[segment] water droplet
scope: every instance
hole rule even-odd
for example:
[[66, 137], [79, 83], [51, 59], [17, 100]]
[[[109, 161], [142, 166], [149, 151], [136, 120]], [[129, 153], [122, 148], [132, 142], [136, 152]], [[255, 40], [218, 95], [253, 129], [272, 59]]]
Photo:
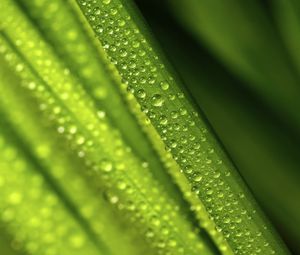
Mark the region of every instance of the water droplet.
[[96, 15], [100, 15], [101, 12], [99, 7], [95, 7], [94, 10], [94, 14]]
[[125, 26], [126, 23], [125, 20], [121, 19], [118, 20], [118, 25], [121, 27]]
[[29, 82], [28, 87], [30, 90], [34, 90], [36, 88], [36, 84], [33, 82]]
[[16, 67], [16, 71], [19, 72], [21, 72], [24, 68], [25, 67], [21, 64], [18, 64]]
[[73, 235], [72, 237], [71, 235], [70, 242], [70, 243], [73, 247], [78, 248], [82, 247], [85, 241], [83, 236], [79, 235]]
[[200, 182], [202, 180], [202, 176], [198, 173], [196, 173], [193, 178], [194, 181], [196, 182]]
[[96, 31], [98, 34], [102, 34], [103, 32], [103, 27], [101, 25], [97, 25], [95, 31], [96, 29]]
[[164, 81], [160, 82], [160, 85], [161, 89], [165, 91], [166, 89], [167, 91], [169, 87], [169, 83], [167, 81]]
[[177, 111], [172, 111], [171, 113], [171, 117], [174, 119], [175, 119], [179, 116], [178, 115]]
[[191, 165], [187, 165], [186, 167], [185, 165], [184, 171], [189, 174], [192, 173], [192, 169], [193, 170]]
[[97, 114], [100, 119], [101, 119], [105, 118], [106, 114], [104, 111], [98, 111]]
[[126, 57], [127, 56], [127, 52], [126, 49], [122, 48], [122, 50], [121, 48], [119, 52], [121, 57]]
[[77, 127], [73, 125], [69, 128], [70, 135], [71, 134], [75, 134], [77, 131]]
[[82, 145], [85, 141], [85, 138], [83, 136], [79, 136], [76, 141], [76, 142], [78, 145]]
[[144, 99], [146, 96], [146, 94], [144, 90], [142, 89], [141, 89], [137, 91], [137, 97], [141, 99]]
[[59, 126], [57, 129], [58, 133], [62, 134], [63, 132], [64, 134], [65, 128], [63, 126]]
[[136, 40], [132, 42], [132, 45], [134, 48], [138, 48], [140, 46], [140, 42]]
[[180, 115], [186, 115], [187, 114], [187, 110], [184, 108], [180, 108], [179, 111]]
[[103, 159], [100, 164], [101, 171], [102, 170], [106, 172], [110, 172], [113, 168], [113, 166], [112, 162], [106, 159]]
[[159, 119], [161, 125], [167, 125], [168, 121], [167, 117], [164, 115], [162, 115]]
[[119, 183], [118, 181], [117, 187], [121, 190], [125, 190], [127, 186], [125, 182], [121, 181]]
[[18, 192], [14, 192], [12, 193], [11, 193], [9, 197], [9, 201], [11, 204], [15, 204], [15, 205], [20, 203], [22, 200], [22, 194]]
[[161, 107], [163, 105], [164, 101], [163, 97], [161, 95], [157, 94], [156, 94], [151, 98], [152, 102], [152, 105], [156, 107]]

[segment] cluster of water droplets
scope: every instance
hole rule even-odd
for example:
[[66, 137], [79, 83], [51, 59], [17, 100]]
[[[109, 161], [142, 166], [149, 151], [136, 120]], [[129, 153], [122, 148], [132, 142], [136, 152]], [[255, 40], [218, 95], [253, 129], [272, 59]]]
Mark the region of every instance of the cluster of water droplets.
[[90, 0], [78, 0], [79, 4], [98, 37], [110, 60], [117, 68], [122, 78], [123, 83], [127, 85], [127, 91], [135, 96], [140, 104], [141, 108], [160, 135], [166, 146], [166, 150], [172, 154], [177, 163], [181, 166], [181, 170], [189, 181], [192, 191], [200, 198], [211, 218], [216, 224], [217, 230], [223, 234], [230, 244], [236, 254], [271, 254], [275, 253], [268, 240], [266, 229], [261, 224], [262, 220], [253, 208], [257, 207], [245, 198], [246, 189], [235, 173], [234, 167], [227, 158], [201, 118], [194, 110], [189, 101], [185, 99], [183, 94], [172, 78], [170, 74], [152, 48], [149, 40], [136, 24], [120, 1], [115, 0], [104, 2]]
[[82, 16], [76, 2], [68, 2], [61, 0], [54, 0], [50, 2], [42, 0], [27, 1], [21, 1], [42, 31], [47, 35], [47, 39], [54, 46], [56, 50], [67, 65], [71, 73], [79, 79], [80, 83], [95, 103], [98, 109], [109, 116], [108, 120], [113, 123], [115, 127], [119, 129], [122, 136], [129, 146], [133, 149], [136, 154], [142, 158], [147, 158], [151, 169], [157, 169], [156, 172], [162, 172], [157, 158], [153, 154], [149, 143], [145, 138], [134, 118], [126, 106], [118, 88], [119, 83], [118, 76], [109, 70], [111, 66], [105, 56], [105, 54], [94, 36], [92, 29], [84, 22], [80, 18]]
[[13, 243], [13, 248], [18, 249], [24, 249], [32, 254], [41, 253], [49, 255], [53, 255], [62, 252], [65, 254], [81, 254], [85, 253], [92, 254], [98, 254], [96, 248], [82, 230], [81, 227], [67, 211], [63, 203], [46, 183], [35, 167], [28, 162], [22, 153], [16, 148], [14, 144], [6, 140], [6, 137], [0, 136], [1, 162], [1, 175], [0, 187], [1, 191], [0, 204], [0, 213], [1, 221], [5, 223], [8, 231], [16, 237]]
[[[134, 254], [139, 252], [132, 251], [132, 247], [127, 244], [131, 242], [123, 235], [124, 231], [107, 205], [107, 203], [101, 195], [101, 191], [97, 191], [97, 183], [93, 184], [89, 178], [84, 178], [84, 171], [85, 167], [81, 161], [68, 152], [68, 146], [64, 146], [61, 139], [62, 125], [57, 129], [58, 136], [47, 126], [47, 122], [43, 126], [43, 119], [35, 108], [35, 104], [31, 104], [26, 97], [21, 97], [27, 93], [22, 88], [18, 88], [19, 84], [12, 84], [8, 87], [6, 83], [0, 85], [0, 97], [2, 109], [13, 109], [13, 111], [8, 110], [9, 119], [14, 127], [18, 127], [18, 132], [31, 150], [36, 159], [51, 176], [60, 187], [65, 196], [82, 217], [82, 218], [91, 229], [96, 238], [105, 242], [112, 250], [116, 250], [115, 246], [122, 250], [127, 254]], [[81, 144], [83, 141], [83, 137], [79, 137], [77, 143]], [[19, 90], [21, 95], [14, 95], [14, 90]], [[70, 132], [75, 132], [77, 127], [73, 126]], [[116, 224], [107, 225], [106, 222], [113, 222]], [[100, 117], [103, 117], [103, 113], [99, 113]], [[27, 105], [25, 110], [23, 105]]]
[[[173, 207], [164, 206], [170, 204], [163, 193], [146, 173], [150, 171], [140, 171], [142, 165], [133, 155], [130, 150], [122, 141], [117, 131], [113, 131], [106, 119], [105, 112], [95, 110], [94, 106], [80, 86], [76, 84], [76, 80], [71, 75], [39, 39], [36, 34], [26, 27], [26, 23], [15, 20], [10, 25], [15, 28], [16, 33], [10, 35], [13, 42], [20, 50], [21, 54], [15, 54], [5, 39], [1, 36], [1, 44], [7, 46], [1, 48], [1, 52], [9, 64], [14, 67], [23, 81], [23, 85], [40, 104], [39, 108], [44, 112], [50, 122], [55, 125], [58, 133], [69, 142], [70, 146], [85, 163], [87, 169], [92, 169], [91, 173], [99, 179], [107, 193], [114, 194], [109, 200], [120, 209], [126, 209], [132, 220], [141, 227], [145, 236], [149, 237], [149, 242], [158, 249], [159, 254], [179, 254], [183, 253], [196, 254], [204, 247], [197, 241], [194, 233], [188, 230], [187, 224], [182, 221]], [[186, 239], [181, 233], [190, 233]], [[30, 67], [37, 71], [38, 75], [31, 71]], [[28, 65], [22, 58], [28, 59]]]

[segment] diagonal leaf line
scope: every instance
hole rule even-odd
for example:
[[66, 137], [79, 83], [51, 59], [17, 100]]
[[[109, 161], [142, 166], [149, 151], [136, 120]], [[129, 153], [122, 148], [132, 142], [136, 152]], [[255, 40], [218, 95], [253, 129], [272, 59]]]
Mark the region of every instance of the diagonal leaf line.
[[[46, 89], [50, 91], [53, 96], [65, 109], [72, 118], [77, 121], [77, 125], [88, 134], [89, 132], [86, 128], [78, 119], [69, 108], [65, 106], [63, 102], [58, 98], [56, 94], [51, 88], [40, 76], [37, 72], [26, 59], [23, 55], [17, 48], [14, 44], [10, 39], [8, 35], [6, 34], [4, 30], [3, 29], [0, 33], [3, 37], [8, 43], [15, 52], [20, 58], [28, 67], [32, 73], [36, 76], [41, 83], [44, 84]], [[133, 186], [134, 186], [139, 193], [143, 198], [150, 206], [150, 207], [154, 207], [153, 206], [149, 199], [148, 199], [146, 194], [141, 190], [127, 173], [125, 170], [123, 173], [131, 184]], [[178, 235], [177, 231], [174, 231], [175, 237], [176, 235], [179, 241], [187, 247], [187, 251], [189, 249], [188, 245], [185, 242], [180, 235]], [[173, 226], [172, 226], [168, 224], [171, 229], [173, 229]], [[155, 207], [152, 209], [156, 211]]]
[[[151, 37], [152, 33], [151, 32], [146, 25], [146, 21], [143, 18], [137, 7], [131, 1], [125, 2], [127, 1], [121, 1], [123, 5], [124, 9], [130, 10], [133, 18], [138, 20], [141, 24], [141, 28], [146, 32], [145, 35], [150, 42], [154, 45], [156, 50], [160, 53], [160, 58], [163, 59], [164, 63], [168, 68], [169, 71], [171, 71], [172, 75], [181, 81], [182, 80], [176, 73], [172, 66], [167, 59], [165, 55], [161, 50], [155, 38]], [[206, 229], [197, 223], [196, 215], [191, 211], [191, 216], [193, 220], [193, 224], [197, 226], [201, 231], [199, 235], [206, 240], [208, 246], [217, 254], [222, 252], [217, 248], [217, 244], [209, 234]], [[187, 100], [197, 109], [204, 121], [208, 121], [206, 116], [196, 103], [194, 99], [184, 83], [180, 83], [184, 86], [182, 88], [188, 95]], [[211, 133], [215, 134], [209, 122], [207, 128]], [[146, 46], [141, 43], [140, 49], [146, 50]], [[155, 57], [151, 53], [150, 58], [155, 61]], [[184, 192], [177, 184], [176, 185], [180, 191], [180, 193]], [[171, 178], [173, 178], [169, 171], [167, 171]], [[183, 200], [187, 203], [190, 203], [187, 199]], [[163, 77], [167, 78], [167, 76], [164, 72]], [[227, 247], [229, 253], [231, 252], [229, 247]], [[147, 139], [151, 139], [147, 134]], [[220, 141], [219, 140], [218, 136], [216, 140], [216, 141]], [[117, 71], [121, 77], [119, 70]], [[138, 12], [139, 15], [134, 15]], [[102, 43], [100, 40], [99, 42], [101, 45]], [[177, 165], [176, 161], [173, 162]], [[95, 36], [97, 36], [94, 31]], [[153, 147], [153, 142], [152, 145]]]
[[[181, 167], [182, 176], [187, 176], [192, 191], [205, 206], [217, 227], [217, 231], [223, 235], [237, 254], [247, 253], [252, 254], [257, 253], [255, 245], [248, 245], [247, 242], [256, 242], [256, 246], [260, 246], [260, 252], [271, 254], [276, 252], [284, 254], [288, 253], [285, 247], [279, 240], [255, 202], [239, 175], [231, 161], [218, 142], [203, 118], [195, 109], [191, 101], [186, 99], [181, 87], [181, 83], [172, 77], [172, 70], [167, 69], [158, 51], [154, 46], [150, 37], [134, 9], [128, 7], [131, 1], [111, 0], [103, 2], [99, 0], [89, 1], [82, 1], [76, 0], [86, 18], [95, 32], [104, 49], [112, 60], [111, 62], [117, 69], [137, 100], [141, 104], [151, 123], [160, 135], [167, 148]], [[133, 56], [138, 67], [144, 68], [153, 76], [145, 77], [138, 72], [134, 73], [142, 82], [138, 83], [130, 70], [123, 68]], [[118, 46], [116, 50], [110, 50], [110, 46], [115, 46], [114, 41], [116, 37], [134, 41], [136, 46], [141, 48], [134, 50], [131, 44]], [[111, 21], [115, 21], [122, 20], [122, 30], [117, 27], [111, 27]], [[186, 135], [196, 143], [188, 143], [186, 136], [182, 135], [181, 131], [187, 131]], [[110, 15], [109, 10], [118, 6], [119, 12]], [[138, 92], [142, 90], [147, 96], [140, 99]], [[108, 14], [105, 16], [97, 14], [96, 9]], [[183, 127], [178, 126], [178, 121], [182, 121]], [[101, 31], [96, 30], [97, 26], [101, 26]], [[150, 86], [156, 82], [159, 86]], [[144, 67], [145, 59], [148, 67]], [[167, 86], [160, 86], [167, 82]], [[161, 124], [161, 119], [166, 120]], [[151, 79], [147, 83], [146, 78]], [[231, 231], [234, 225], [235, 231]]]
[[[40, 163], [31, 151], [29, 147], [19, 134], [18, 134], [16, 130], [7, 119], [6, 114], [0, 107], [0, 113], [1, 117], [0, 126], [1, 132], [5, 134], [8, 139], [16, 146], [16, 148], [20, 149], [25, 156], [34, 167], [34, 169], [41, 174], [46, 181], [49, 186], [57, 195], [63, 203], [68, 211], [70, 212], [93, 242], [100, 249], [101, 255], [103, 251], [107, 252], [104, 254], [109, 254], [108, 249], [104, 243], [101, 243], [91, 228], [89, 224], [80, 213], [76, 207], [73, 203], [64, 192], [62, 188], [58, 185], [53, 177], [48, 173], [47, 168]], [[13, 139], [10, 138], [13, 137]]]
[[[160, 53], [160, 58], [163, 59], [164, 63], [168, 68], [168, 71], [171, 71], [172, 75], [181, 81], [182, 80], [177, 74], [163, 52], [161, 51], [157, 41], [152, 36], [151, 38], [152, 33], [151, 32], [146, 25], [146, 21], [143, 18], [138, 8], [131, 1], [125, 2], [127, 1], [121, 1], [125, 9], [130, 10], [133, 17], [137, 19], [140, 23], [142, 29], [146, 32], [145, 35], [150, 42], [154, 45], [156, 50]], [[208, 233], [206, 229], [197, 223], [196, 215], [191, 211], [191, 218], [194, 219], [193, 224], [197, 226], [201, 231], [199, 235], [206, 240], [208, 246], [217, 254], [223, 254], [217, 247], [215, 240], [213, 240], [212, 236]], [[198, 106], [190, 92], [184, 83], [180, 83], [184, 86], [181, 89], [190, 96], [186, 98], [197, 110], [205, 122], [207, 120], [207, 128], [211, 133], [216, 135], [202, 109]], [[140, 47], [141, 49], [146, 50], [146, 46], [142, 44]], [[153, 60], [156, 60], [152, 53], [149, 57]], [[180, 189], [178, 185], [176, 184], [182, 194], [184, 191]], [[216, 141], [220, 141], [218, 136], [216, 136]], [[167, 75], [163, 73], [163, 77], [167, 77]], [[191, 203], [186, 200], [185, 199], [186, 203]], [[148, 135], [146, 139], [150, 139]], [[138, 12], [139, 15], [134, 15]], [[223, 143], [220, 147], [223, 148]], [[229, 248], [227, 247], [229, 253], [230, 253]], [[176, 161], [173, 162], [177, 165]], [[171, 176], [170, 172], [167, 173]], [[120, 76], [119, 70], [117, 70]], [[227, 155], [229, 154], [225, 151]], [[101, 45], [101, 41], [100, 42]]]
[[[35, 29], [56, 54], [59, 60], [65, 64], [71, 71], [73, 75], [79, 82], [83, 87], [96, 106], [100, 109], [102, 108], [105, 109], [105, 105], [95, 98], [90, 87], [86, 85], [86, 79], [82, 77], [79, 72], [76, 72], [72, 64], [64, 60], [64, 56], [57, 51], [55, 45], [44, 30], [40, 27], [38, 23], [29, 13], [29, 9], [23, 4], [21, 0], [14, 0], [15, 2], [35, 28]], [[135, 154], [141, 159], [143, 159], [143, 157], [139, 151], [126, 136], [121, 130], [120, 131], [122, 136], [122, 140], [131, 147]], [[71, 6], [67, 6], [74, 16], [77, 23], [82, 33], [88, 36], [85, 30], [80, 23], [77, 17], [75, 12]], [[126, 101], [121, 95], [120, 91], [116, 89], [125, 107]], [[111, 118], [108, 121], [113, 125], [111, 126], [117, 127], [116, 121]], [[100, 66], [104, 67], [104, 65], [101, 61], [100, 58], [96, 58], [97, 62]], [[94, 48], [95, 52], [99, 52], [98, 51], [92, 42], [90, 46]], [[128, 111], [132, 118], [135, 118], [131, 111]], [[113, 79], [109, 75], [109, 80], [114, 83]], [[155, 151], [152, 149], [153, 153]], [[145, 138], [145, 134], [144, 135]]]
[[[79, 82], [84, 88], [87, 93], [92, 100], [95, 105], [100, 109], [105, 107], [103, 103], [102, 103], [93, 96], [92, 89], [87, 86], [86, 85], [86, 79], [85, 79], [79, 74], [80, 73], [75, 71], [75, 69], [72, 64], [71, 64], [67, 61], [64, 60], [64, 56], [57, 51], [55, 45], [51, 40], [45, 31], [41, 28], [36, 20], [30, 15], [28, 11], [29, 9], [19, 0], [14, 0], [15, 2], [21, 10], [26, 16], [33, 26], [34, 28], [44, 40], [56, 54], [57, 58], [62, 62], [70, 69], [72, 74]], [[137, 149], [130, 142], [122, 133], [122, 138], [126, 143], [130, 145], [130, 146], [139, 157], [142, 158], [142, 157]], [[78, 26], [83, 33], [86, 34], [79, 21], [76, 19]], [[117, 126], [115, 122], [111, 117], [109, 121], [113, 126]], [[103, 62], [102, 64], [98, 57], [97, 60], [98, 64], [103, 66]], [[70, 8], [71, 11], [74, 16], [74, 12], [72, 8]], [[122, 101], [125, 105], [125, 101], [122, 96]]]
[[[0, 108], [1, 120], [8, 126], [10, 126], [10, 131], [13, 137], [17, 138], [15, 142], [21, 149], [28, 159], [29, 158], [32, 163], [45, 179], [49, 185], [54, 191], [61, 199], [64, 203], [69, 212], [70, 212], [79, 223], [87, 234], [98, 248], [101, 252], [105, 251], [105, 254], [111, 254], [106, 244], [102, 242], [103, 241], [97, 238], [89, 223], [83, 217], [71, 200], [64, 192], [62, 188], [56, 183], [54, 178], [49, 174], [45, 166], [42, 165], [30, 151], [30, 149], [22, 139], [20, 135], [17, 132], [9, 123], [1, 109]], [[4, 31], [0, 31], [0, 35], [4, 37], [4, 38], [11, 47], [19, 56], [39, 80], [45, 84], [43, 80], [39, 75], [26, 60], [11, 41]], [[48, 85], [46, 86], [51, 90]], [[5, 130], [8, 132], [6, 129], [2, 129]]]
[[[90, 87], [86, 85], [86, 79], [81, 76], [75, 69], [74, 65], [69, 61], [65, 61], [63, 55], [56, 49], [55, 44], [51, 39], [45, 32], [34, 18], [29, 14], [28, 15], [29, 9], [21, 0], [14, 0], [19, 7], [27, 17], [34, 26], [37, 31], [41, 36], [48, 44], [56, 54], [59, 60], [68, 66], [72, 73], [83, 86], [87, 93], [90, 97], [98, 109], [105, 108], [105, 104], [96, 99]], [[81, 23], [78, 19], [78, 14], [74, 8], [76, 3], [71, 3], [70, 1], [70, 6], [67, 6], [74, 17], [77, 23], [78, 27], [86, 37], [92, 37], [88, 33], [87, 29], [84, 29]], [[124, 131], [119, 129], [122, 137], [126, 144], [130, 146], [134, 154], [142, 160], [145, 160], [144, 156], [142, 156], [138, 148], [124, 135]], [[163, 171], [163, 166], [161, 161], [159, 157], [157, 161], [153, 162], [153, 167], [160, 167], [162, 171], [161, 172], [165, 174], [165, 179], [170, 179], [171, 177], [167, 171]], [[194, 217], [188, 209], [184, 211], [184, 208], [188, 208], [188, 202], [182, 199], [181, 200], [181, 210], [185, 213], [190, 217]], [[157, 154], [147, 136], [143, 130], [141, 130], [141, 133], [145, 139], [147, 145], [151, 148], [151, 152], [155, 155]], [[180, 194], [182, 193], [177, 185], [174, 182], [171, 190], [175, 192], [178, 196], [177, 197], [181, 198]], [[101, 60], [102, 54], [98, 53], [98, 57], [96, 59], [98, 64], [104, 68], [105, 64]], [[120, 90], [117, 88], [116, 90], [121, 99], [123, 104], [127, 107], [127, 102], [121, 94]], [[93, 43], [91, 41], [90, 46], [96, 51], [94, 52], [100, 52], [95, 43], [100, 43], [98, 41]], [[113, 118], [109, 118], [108, 121], [112, 126], [117, 127], [116, 122]], [[115, 81], [110, 74], [108, 77], [112, 85], [117, 85]], [[131, 111], [127, 111], [131, 117], [134, 122], [136, 119], [135, 115]], [[136, 125], [140, 131], [138, 123], [137, 126]], [[90, 32], [93, 33], [93, 31]], [[169, 187], [166, 188], [169, 189]]]
[[[192, 220], [192, 225], [202, 230], [200, 232], [206, 231], [204, 227], [199, 226], [195, 215], [189, 208], [189, 203], [186, 199], [182, 197], [182, 191], [178, 185], [174, 181], [172, 176], [169, 171], [163, 171], [168, 179], [172, 181], [172, 186], [175, 193], [179, 195], [178, 199], [182, 198], [181, 200], [180, 201], [180, 210], [185, 214]], [[88, 37], [92, 40], [91, 36], [96, 36], [95, 33], [88, 22], [86, 21], [85, 17], [81, 12], [81, 8], [77, 5], [76, 0], [68, 0], [70, 5], [70, 9], [73, 15], [76, 16], [76, 20], [78, 23], [79, 27], [82, 27], [82, 23], [86, 23], [87, 27], [81, 29], [86, 35]], [[122, 94], [118, 88], [118, 90], [122, 100], [128, 109], [128, 111], [138, 123], [137, 123], [143, 135], [147, 142], [148, 146], [150, 146], [152, 151], [159, 159], [159, 163], [162, 164], [161, 156], [160, 156], [158, 151], [150, 140], [149, 136], [145, 130], [143, 130], [142, 124], [137, 120], [138, 118], [129, 105], [129, 103]], [[96, 52], [100, 52], [99, 46], [102, 44], [96, 39], [98, 41], [93, 43], [93, 46]], [[102, 52], [98, 54], [99, 58], [98, 56], [97, 60], [100, 65], [105, 65], [100, 59], [105, 57]], [[121, 84], [115, 84], [121, 81], [112, 78], [113, 73], [108, 76], [114, 85], [119, 85]], [[136, 155], [139, 156], [139, 150], [134, 147], [136, 146], [131, 146], [131, 147]], [[80, 15], [82, 15], [82, 20], [80, 21], [78, 20]], [[22, 1], [20, 0], [14, 0], [17, 1]], [[166, 189], [169, 190], [168, 186]], [[119, 74], [117, 70], [115, 71]], [[139, 157], [142, 159], [144, 157]], [[164, 170], [166, 169], [161, 169]]]

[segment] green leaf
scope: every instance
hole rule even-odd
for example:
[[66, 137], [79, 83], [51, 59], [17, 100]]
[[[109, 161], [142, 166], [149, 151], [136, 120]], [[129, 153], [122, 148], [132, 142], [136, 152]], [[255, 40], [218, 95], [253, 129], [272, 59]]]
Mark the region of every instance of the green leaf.
[[[0, 95], [1, 100], [0, 107], [2, 111], [7, 113], [7, 120], [11, 125], [10, 130], [17, 126], [18, 139], [27, 145], [27, 149], [42, 170], [47, 180], [55, 186], [58, 194], [64, 202], [69, 205], [70, 210], [86, 228], [94, 238], [102, 242], [104, 241], [112, 247], [122, 247], [123, 253], [133, 253], [132, 248], [128, 247], [128, 240], [121, 235], [122, 224], [115, 220], [115, 215], [108, 210], [107, 202], [94, 184], [95, 188], [91, 188], [92, 181], [83, 177], [82, 171], [85, 167], [72, 153], [68, 152], [68, 146], [61, 145], [60, 138], [51, 129], [45, 120], [42, 120], [38, 110], [39, 106], [33, 102], [31, 97], [26, 96], [26, 91], [21, 86], [20, 82], [10, 69], [3, 67], [0, 72], [1, 76]], [[103, 223], [115, 221], [115, 224], [108, 227]], [[6, 110], [11, 108], [15, 110], [12, 112]], [[20, 91], [16, 96], [15, 91]], [[26, 110], [22, 105], [27, 105]], [[14, 136], [17, 135], [15, 130]], [[100, 215], [97, 213], [101, 211]]]
[[[236, 254], [246, 253], [251, 254], [263, 253], [268, 254], [278, 253], [285, 254], [285, 249], [269, 229], [263, 215], [259, 210], [232, 164], [218, 143], [203, 117], [197, 113], [187, 94], [182, 92], [182, 86], [149, 37], [147, 29], [134, 8], [129, 2], [113, 0], [108, 0], [103, 2], [82, 0], [78, 2], [111, 61], [117, 68], [124, 82], [128, 85], [127, 89], [134, 94], [141, 106], [143, 112], [147, 114], [149, 120], [166, 145], [166, 150], [170, 152], [182, 170], [182, 178], [187, 178], [193, 193], [197, 195], [200, 203], [204, 204], [207, 212]], [[189, 192], [186, 186], [182, 187], [184, 192]], [[136, 68], [129, 68], [133, 62]], [[256, 246], [247, 244], [253, 242]]]
[[18, 0], [19, 5], [28, 13], [32, 22], [39, 31], [41, 35], [53, 48], [58, 56], [63, 60], [67, 67], [78, 80], [92, 99], [98, 109], [109, 116], [110, 123], [120, 131], [123, 139], [141, 159], [147, 161], [152, 172], [163, 184], [171, 194], [179, 200], [181, 199], [180, 195], [174, 184], [169, 181], [169, 177], [165, 172], [159, 159], [156, 155], [151, 145], [130, 111], [128, 111], [127, 103], [129, 103], [134, 107], [136, 103], [133, 98], [128, 97], [126, 101], [123, 97], [127, 90], [120, 90], [118, 86], [122, 86], [119, 76], [113, 69], [106, 58], [102, 48], [94, 37], [90, 27], [86, 23], [75, 1], [67, 1], [57, 0], [49, 2], [43, 0], [31, 2]]
[[[50, 1], [1, 0], [0, 7], [0, 170], [0, 219], [5, 228], [5, 235], [12, 236], [15, 248], [30, 254], [146, 254], [176, 255], [189, 254], [289, 254], [255, 202], [239, 173], [180, 79], [169, 64], [132, 1], [114, 0], [56, 0]], [[224, 47], [215, 46], [226, 61], [237, 68], [242, 76], [254, 82], [257, 93], [266, 97], [271, 106], [292, 122], [298, 122], [296, 111], [297, 102], [293, 100], [294, 105], [285, 103], [295, 97], [298, 91], [296, 74], [288, 67], [289, 61], [279, 43], [269, 48], [264, 42], [277, 37], [265, 15], [254, 3], [237, 4], [234, 0], [226, 7], [236, 9], [245, 31], [233, 26], [227, 34], [238, 34], [237, 40], [230, 36], [223, 39]], [[261, 28], [259, 32], [260, 38], [251, 38], [255, 33], [245, 14], [257, 14]], [[225, 33], [226, 26], [209, 27], [208, 31], [213, 31], [211, 45]], [[278, 60], [273, 71], [265, 57], [260, 55], [264, 51]], [[274, 90], [269, 86], [269, 82], [279, 84], [283, 81], [287, 82], [289, 90], [279, 87]], [[190, 9], [192, 13], [200, 10], [196, 7]], [[213, 4], [208, 4], [205, 9], [209, 11]], [[275, 69], [281, 79], [272, 74]], [[241, 45], [241, 49], [235, 52], [235, 47]], [[251, 8], [245, 12], [241, 6]], [[253, 65], [257, 59], [260, 65]], [[234, 21], [228, 17], [229, 24]]]
[[[1, 52], [9, 65], [15, 69], [29, 95], [33, 96], [42, 111], [61, 136], [77, 154], [81, 158], [89, 173], [101, 187], [106, 197], [114, 207], [120, 210], [120, 214], [125, 214], [136, 227], [139, 234], [144, 236], [152, 248], [160, 252], [175, 254], [185, 252], [192, 254], [202, 253], [212, 254], [203, 243], [200, 236], [196, 237], [196, 232], [192, 230], [190, 223], [179, 214], [176, 204], [169, 198], [161, 187], [153, 178], [147, 166], [140, 161], [123, 141], [119, 133], [96, 106], [76, 78], [68, 70], [52, 50], [40, 37], [18, 9], [8, 1], [5, 0], [6, 14], [12, 14], [0, 16], [4, 30], [1, 34]], [[18, 18], [9, 19], [14, 16]]]
[[[298, 232], [298, 217], [300, 210], [299, 204], [294, 203], [300, 195], [300, 191], [298, 183], [299, 176], [298, 169], [300, 162], [297, 152], [299, 145], [299, 140], [291, 135], [287, 127], [279, 123], [278, 119], [274, 118], [257, 99], [240, 87], [240, 82], [230, 75], [215, 61], [204, 53], [197, 43], [189, 43], [185, 40], [174, 45], [176, 38], [184, 36], [184, 31], [179, 34], [167, 25], [162, 26], [163, 21], [170, 17], [165, 17], [159, 20], [147, 16], [150, 21], [151, 28], [155, 30], [155, 34], [160, 40], [165, 51], [187, 85], [197, 103], [205, 113], [221, 141], [257, 199], [266, 211], [276, 227], [284, 229], [289, 242], [293, 242], [297, 248]], [[188, 43], [188, 50], [180, 51]], [[277, 189], [281, 187], [289, 187]]]

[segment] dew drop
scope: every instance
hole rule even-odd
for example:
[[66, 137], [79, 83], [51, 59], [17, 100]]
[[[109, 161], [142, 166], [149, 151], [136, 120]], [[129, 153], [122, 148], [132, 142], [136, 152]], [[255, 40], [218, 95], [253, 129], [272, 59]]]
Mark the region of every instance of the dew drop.
[[77, 127], [73, 125], [69, 128], [70, 135], [71, 134], [75, 134], [77, 131]]
[[142, 89], [141, 89], [137, 91], [137, 97], [141, 99], [144, 99], [146, 96], [146, 94], [144, 90]]
[[70, 238], [70, 243], [74, 248], [78, 248], [82, 247], [85, 241], [84, 242], [84, 237], [80, 235], [75, 235]]
[[139, 41], [135, 40], [136, 41], [133, 41], [132, 45], [134, 48], [138, 48], [140, 45]]
[[30, 90], [34, 90], [36, 88], [36, 84], [34, 82], [30, 82], [28, 85], [28, 87]]
[[161, 89], [165, 91], [168, 90], [169, 86], [169, 83], [166, 81], [161, 81], [160, 84]]
[[24, 68], [25, 67], [21, 64], [18, 64], [16, 67], [16, 71], [19, 72], [21, 72]]
[[94, 10], [94, 14], [96, 15], [100, 15], [101, 12], [99, 7], [95, 7]]
[[161, 95], [157, 94], [156, 94], [151, 98], [152, 104], [153, 106], [157, 107], [161, 107], [163, 105], [164, 101], [164, 100]]
[[193, 170], [191, 165], [187, 165], [186, 167], [185, 165], [184, 171], [189, 174], [192, 173], [192, 169]]
[[128, 53], [127, 53], [126, 49], [122, 48], [122, 50], [121, 48], [119, 52], [121, 57], [126, 57]]
[[102, 34], [103, 32], [103, 27], [101, 25], [97, 25], [95, 31], [96, 29], [96, 31], [98, 34]]
[[125, 26], [126, 23], [125, 20], [121, 19], [118, 20], [118, 25], [121, 27]]
[[103, 159], [100, 164], [100, 167], [102, 171], [106, 172], [110, 172], [112, 170], [113, 166], [112, 162], [106, 159]]
[[15, 205], [20, 203], [22, 200], [22, 194], [18, 192], [15, 192], [11, 193], [9, 197], [9, 201], [10, 203]]
[[119, 200], [120, 199], [116, 196], [111, 196], [109, 200], [112, 204], [116, 204]]
[[159, 119], [161, 125], [167, 125], [168, 121], [167, 117], [164, 115], [162, 115]]
[[104, 111], [98, 111], [97, 114], [100, 119], [101, 119], [105, 118], [106, 114]]
[[57, 128], [58, 133], [60, 133], [60, 134], [64, 133], [65, 130], [63, 126], [61, 126]]
[[85, 141], [85, 138], [83, 136], [79, 136], [76, 141], [76, 142], [78, 145], [82, 145]]
[[196, 182], [200, 182], [202, 180], [202, 176], [199, 174], [195, 174], [193, 178], [194, 181]]

